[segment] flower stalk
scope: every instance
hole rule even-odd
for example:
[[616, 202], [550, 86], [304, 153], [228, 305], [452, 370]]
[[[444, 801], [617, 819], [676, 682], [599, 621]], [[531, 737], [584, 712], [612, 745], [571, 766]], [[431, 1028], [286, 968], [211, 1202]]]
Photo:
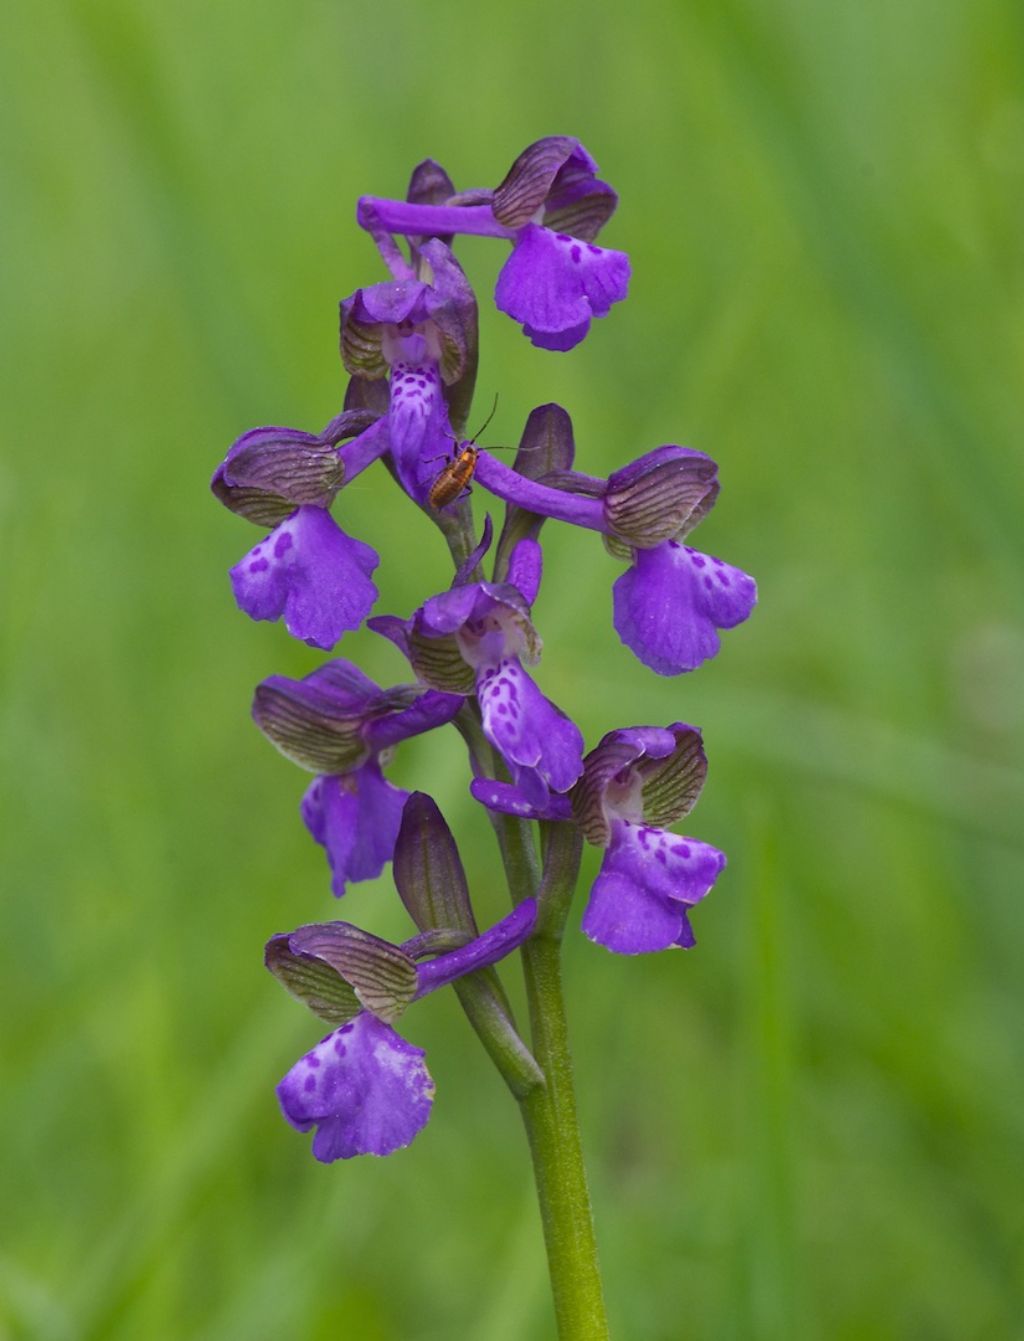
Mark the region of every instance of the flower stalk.
[[592, 1213], [579, 1128], [561, 970], [561, 950], [564, 930], [577, 881], [583, 843], [576, 828], [568, 823], [546, 823], [541, 827], [545, 853], [544, 874], [539, 891], [537, 928], [522, 952], [534, 1054], [547, 1080], [543, 1089], [529, 1093], [519, 1102], [530, 1147], [541, 1213], [559, 1335], [565, 1341], [599, 1340], [609, 1335]]
[[[496, 239], [503, 254], [493, 300], [538, 349], [568, 352], [628, 293], [630, 259], [595, 242], [618, 202], [587, 150], [571, 136], [549, 136], [525, 148], [495, 188], [457, 192], [441, 165], [427, 159], [412, 171], [406, 201], [363, 195], [356, 218], [377, 245], [389, 277], [359, 288], [340, 302], [340, 353], [349, 380], [341, 410], [319, 434], [281, 426], [253, 429], [236, 439], [210, 485], [221, 504], [266, 532], [230, 572], [235, 601], [251, 619], [281, 621], [293, 637], [329, 653], [346, 633], [365, 626], [392, 642], [409, 664], [409, 681], [382, 688], [345, 658], [333, 656], [300, 680], [270, 675], [254, 692], [256, 726], [290, 763], [314, 775], [299, 803], [302, 821], [324, 853], [334, 896], [393, 867], [394, 885], [417, 933], [398, 946], [341, 920], [301, 925], [266, 942], [265, 967], [331, 1031], [290, 1068], [276, 1088], [284, 1118], [299, 1132], [313, 1132], [312, 1154], [323, 1163], [397, 1152], [417, 1138], [431, 1116], [435, 1089], [422, 1050], [398, 1032], [423, 996], [450, 987], [522, 1113], [533, 1166], [560, 1341], [599, 1341], [609, 1335], [578, 1119], [560, 956], [586, 840], [604, 853], [583, 913], [582, 930], [597, 945], [626, 956], [695, 946], [690, 911], [710, 892], [726, 862], [718, 848], [670, 830], [697, 802], [707, 771], [701, 732], [684, 722], [612, 728], [588, 752], [582, 731], [535, 679], [543, 644], [532, 617], [544, 570], [540, 533], [548, 520], [571, 526], [592, 544], [595, 531], [626, 569], [613, 584], [614, 627], [625, 645], [658, 675], [688, 673], [719, 651], [719, 634], [750, 616], [757, 590], [747, 573], [683, 543], [718, 498], [717, 465], [704, 453], [670, 443], [645, 451], [604, 478], [576, 469], [573, 424], [563, 407], [544, 403], [530, 412], [512, 465], [461, 439], [470, 414], [478, 364], [478, 304], [452, 248], [460, 234]], [[405, 616], [376, 614], [378, 553], [338, 524], [348, 484], [380, 459], [407, 501], [443, 534], [455, 569], [450, 584]], [[390, 783], [385, 770], [402, 742], [452, 725], [463, 736], [472, 776], [468, 794], [494, 828], [513, 910], [482, 932], [454, 835], [431, 797]], [[518, 954], [525, 980], [529, 1030], [521, 1030], [500, 976], [503, 961]], [[474, 483], [505, 507], [496, 547], [490, 515], [478, 531], [469, 494]]]

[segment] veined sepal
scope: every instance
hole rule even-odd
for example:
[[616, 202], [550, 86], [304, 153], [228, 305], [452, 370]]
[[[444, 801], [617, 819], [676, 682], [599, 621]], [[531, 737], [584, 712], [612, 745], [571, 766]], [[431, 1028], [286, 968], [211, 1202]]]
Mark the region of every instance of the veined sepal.
[[418, 982], [415, 962], [401, 949], [350, 924], [341, 921], [303, 926], [291, 933], [273, 936], [265, 948], [265, 964], [287, 990], [320, 1018], [334, 1026], [346, 1022], [365, 1009], [384, 1022], [393, 1023], [415, 997]]
[[281, 753], [304, 769], [319, 774], [344, 774], [355, 770], [369, 758], [373, 748], [364, 734], [366, 727], [381, 716], [408, 708], [422, 691], [416, 686], [398, 686], [385, 692], [370, 683], [352, 683], [349, 664], [340, 659], [325, 665], [301, 682], [281, 676], [272, 676], [256, 687], [251, 714], [260, 729]]
[[554, 136], [535, 141], [520, 154], [492, 196], [492, 210], [495, 218], [507, 227], [519, 229], [539, 216], [546, 227], [592, 243], [617, 206], [617, 195], [609, 185], [596, 177], [597, 164], [576, 138], [567, 136]]
[[657, 448], [612, 474], [608, 479], [604, 495], [605, 515], [611, 535], [628, 547], [652, 548], [665, 541], [685, 535], [709, 510], [718, 492], [717, 464], [702, 452], [670, 445]]
[[707, 760], [699, 728], [682, 723], [674, 723], [668, 729], [676, 739], [675, 749], [663, 758], [648, 756], [639, 765], [644, 822], [658, 828], [666, 828], [688, 814], [696, 805], [706, 780]]
[[235, 441], [210, 483], [213, 493], [226, 507], [258, 525], [276, 527], [299, 506], [312, 505], [328, 509], [344, 481], [345, 467], [337, 445], [344, 440], [359, 436], [372, 426], [379, 416], [370, 408], [350, 408], [335, 417], [319, 435], [277, 425], [250, 430]]
[[455, 635], [427, 637], [414, 622], [408, 633], [408, 648], [409, 658], [416, 675], [423, 684], [446, 693], [470, 695], [476, 691], [475, 671], [464, 659]]
[[700, 729], [684, 723], [675, 723], [667, 728], [637, 727], [609, 731], [584, 760], [583, 773], [571, 793], [574, 817], [588, 843], [606, 847], [612, 835], [606, 800], [611, 792], [615, 797], [614, 809], [629, 811], [633, 821], [664, 829], [694, 809], [706, 779], [707, 765]]

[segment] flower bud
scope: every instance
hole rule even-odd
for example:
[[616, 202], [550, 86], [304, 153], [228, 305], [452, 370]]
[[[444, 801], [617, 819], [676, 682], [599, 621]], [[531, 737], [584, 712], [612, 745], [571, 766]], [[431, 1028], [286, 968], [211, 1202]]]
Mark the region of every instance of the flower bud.
[[403, 903], [420, 931], [442, 928], [477, 935], [477, 927], [472, 910], [465, 874], [454, 839], [435, 802], [426, 793], [414, 792], [406, 803], [395, 848], [393, 867], [396, 886]]

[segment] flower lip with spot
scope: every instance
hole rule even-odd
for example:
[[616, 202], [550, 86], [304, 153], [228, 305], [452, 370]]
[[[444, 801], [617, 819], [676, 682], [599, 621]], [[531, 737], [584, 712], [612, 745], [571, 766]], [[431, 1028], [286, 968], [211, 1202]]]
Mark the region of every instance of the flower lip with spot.
[[748, 618], [757, 602], [757, 588], [753, 577], [717, 558], [702, 553], [671, 539], [653, 548], [635, 550], [632, 565], [613, 585], [614, 625], [623, 643], [647, 666], [661, 675], [673, 675], [693, 670], [720, 650], [719, 629], [731, 629]]
[[[510, 769], [514, 782], [535, 806], [544, 806], [550, 792], [566, 792], [578, 778], [582, 765], [582, 736], [573, 722], [544, 696], [522, 666], [538, 661], [542, 645], [529, 616], [529, 607], [521, 589], [509, 583], [471, 582], [457, 585], [425, 602], [406, 625], [396, 628], [394, 621], [373, 620], [369, 626], [403, 645], [420, 681], [441, 691], [478, 695], [484, 733]], [[515, 546], [508, 567], [534, 595], [541, 571], [540, 546], [534, 539], [523, 539]]]
[[332, 649], [344, 633], [358, 628], [369, 613], [377, 597], [377, 589], [370, 576], [380, 562], [374, 549], [345, 534], [325, 508], [304, 504], [282, 521], [229, 572], [237, 605], [254, 620], [284, 621], [290, 635], [324, 650]]
[[494, 295], [497, 307], [515, 320], [536, 347], [566, 353], [586, 337], [592, 319], [607, 316], [613, 304], [626, 299], [630, 275], [629, 257], [624, 253], [599, 247], [530, 223], [519, 232], [512, 253], [498, 277]]
[[438, 365], [445, 385], [452, 385], [466, 374], [470, 362], [475, 360], [476, 306], [472, 290], [450, 248], [435, 238], [419, 248], [429, 280], [412, 278], [394, 279], [358, 289], [340, 304], [341, 357], [349, 374], [381, 379], [396, 362]]
[[592, 889], [581, 926], [589, 938], [617, 953], [638, 954], [674, 947], [690, 948], [695, 942], [686, 909], [707, 895], [725, 864], [725, 855], [710, 845], [666, 832], [665, 827], [690, 811], [699, 796], [706, 774], [706, 761], [699, 729], [677, 722], [668, 728], [640, 727], [610, 732], [586, 758], [582, 777], [573, 793], [574, 814], [587, 840], [606, 849], [601, 869]]
[[617, 206], [615, 190], [597, 177], [597, 164], [577, 138], [553, 135], [532, 143], [519, 156], [493, 195], [492, 208], [496, 220], [517, 230], [512, 253], [500, 273], [495, 290], [496, 306], [519, 323], [535, 347], [566, 352], [585, 338], [593, 318], [606, 316], [613, 304], [626, 298], [631, 270], [626, 253], [596, 246], [594, 240]]
[[371, 411], [356, 408], [337, 415], [319, 435], [277, 426], [250, 430], [235, 441], [211, 480], [211, 490], [225, 506], [256, 524], [273, 529], [229, 572], [236, 602], [253, 620], [283, 620], [291, 635], [329, 651], [346, 631], [355, 630], [369, 613], [377, 594], [371, 575], [380, 561], [373, 549], [343, 532], [327, 510], [341, 486], [380, 456], [387, 447], [386, 425]]
[[312, 1154], [323, 1163], [364, 1154], [384, 1156], [408, 1145], [429, 1120], [435, 1088], [424, 1061], [425, 1051], [405, 1041], [391, 1025], [411, 1001], [499, 961], [521, 945], [534, 930], [537, 902], [527, 898], [497, 924], [460, 947], [416, 967], [406, 951], [345, 923], [314, 924], [268, 941], [266, 963], [283, 984], [321, 1018], [339, 1025], [289, 1070], [276, 1089], [285, 1120], [302, 1133], [316, 1127]]
[[624, 644], [647, 666], [665, 676], [691, 671], [720, 650], [719, 629], [732, 628], [749, 617], [757, 600], [756, 581], [743, 571], [680, 543], [709, 512], [719, 492], [716, 464], [708, 455], [669, 444], [652, 451], [602, 481], [570, 470], [558, 472], [558, 488], [547, 481], [531, 479], [482, 453], [476, 469], [476, 481], [511, 505], [536, 516], [551, 517], [602, 532], [611, 552], [630, 561], [630, 567], [613, 586], [614, 626]]
[[276, 1089], [284, 1118], [302, 1133], [316, 1127], [312, 1150], [316, 1160], [327, 1163], [364, 1154], [383, 1156], [409, 1145], [430, 1118], [435, 1086], [424, 1062], [425, 1051], [405, 1041], [394, 1029], [366, 1011], [322, 1039], [316, 1046], [291, 1068]]
[[618, 204], [614, 190], [596, 176], [598, 166], [576, 138], [555, 135], [535, 142], [522, 152], [497, 190], [453, 197], [446, 205], [416, 204], [363, 196], [356, 211], [359, 223], [375, 234], [381, 230], [408, 235], [470, 233], [504, 237], [513, 242], [513, 251], [499, 275], [495, 291], [496, 306], [521, 324], [534, 345], [564, 352], [585, 338], [592, 318], [607, 315], [612, 305], [626, 297], [630, 274], [629, 258], [624, 253], [597, 247], [593, 241]]
[[474, 294], [448, 247], [436, 237], [422, 244], [418, 253], [432, 282], [410, 278], [397, 279], [360, 289], [341, 303], [341, 351], [344, 364], [351, 375], [370, 379], [389, 378], [388, 428], [391, 456], [404, 489], [422, 505], [437, 472], [436, 461], [450, 450], [453, 422], [462, 424], [475, 377], [477, 354], [477, 320]]
[[399, 742], [450, 722], [462, 704], [461, 696], [409, 686], [383, 691], [350, 663], [338, 657], [299, 681], [279, 676], [270, 677], [257, 688], [252, 709], [255, 722], [272, 743], [291, 760], [317, 775], [302, 798], [301, 815], [312, 838], [325, 849], [332, 874], [332, 891], [340, 898], [349, 883], [377, 877], [392, 856], [408, 793], [386, 781], [381, 766], [387, 752]]

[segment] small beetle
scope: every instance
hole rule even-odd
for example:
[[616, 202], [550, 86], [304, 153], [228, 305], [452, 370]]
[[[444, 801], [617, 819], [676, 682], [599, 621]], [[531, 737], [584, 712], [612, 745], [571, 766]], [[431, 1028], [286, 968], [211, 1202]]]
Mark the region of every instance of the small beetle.
[[472, 440], [463, 443], [456, 456], [446, 465], [433, 482], [428, 493], [428, 502], [430, 507], [436, 510], [444, 507], [456, 499], [469, 486], [475, 471], [479, 455], [479, 451]]
[[434, 480], [428, 492], [428, 503], [432, 509], [437, 510], [456, 500], [463, 491], [468, 489], [474, 475], [479, 455], [476, 440], [489, 424], [496, 411], [497, 401], [497, 396], [491, 411], [484, 423], [471, 439], [460, 444], [456, 443], [458, 450]]

